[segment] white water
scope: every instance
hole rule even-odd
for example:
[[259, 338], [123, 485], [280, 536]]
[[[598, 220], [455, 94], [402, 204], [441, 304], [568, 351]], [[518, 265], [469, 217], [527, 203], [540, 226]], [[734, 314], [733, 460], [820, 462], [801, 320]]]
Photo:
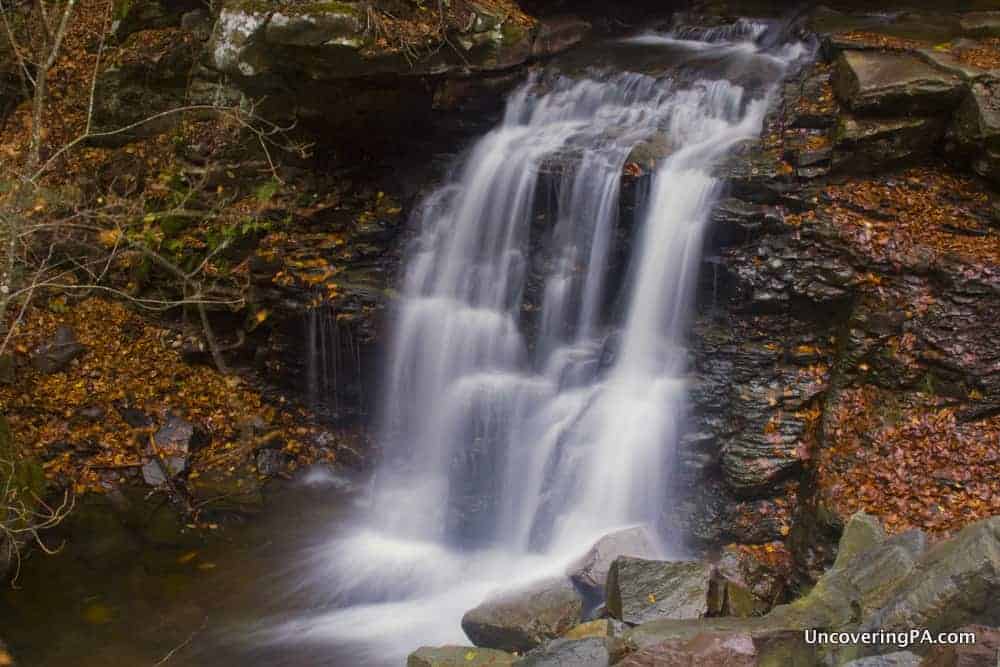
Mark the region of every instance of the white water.
[[[466, 642], [459, 623], [462, 614], [494, 590], [560, 571], [600, 536], [622, 526], [645, 524], [665, 539], [665, 551], [674, 549], [662, 527], [670, 508], [671, 456], [685, 419], [686, 330], [706, 223], [719, 186], [710, 169], [737, 142], [760, 132], [767, 96], [755, 98], [730, 80], [691, 76], [675, 81], [628, 72], [577, 79], [550, 76], [533, 78], [510, 97], [503, 122], [478, 142], [459, 166], [452, 181], [427, 198], [418, 213], [419, 234], [407, 262], [384, 399], [382, 444], [385, 454], [361, 528], [318, 549], [302, 580], [303, 587], [327, 590], [336, 609], [283, 624], [270, 634], [278, 639], [356, 644], [356, 664], [397, 664], [417, 646]], [[608, 277], [615, 247], [622, 170], [633, 146], [657, 134], [667, 137], [670, 155], [659, 163], [634, 231], [622, 291]], [[766, 72], [772, 88], [802, 51], [798, 46], [763, 54], [752, 41], [762, 32], [749, 24], [727, 31], [641, 37], [635, 48], [656, 48], [658, 40], [700, 52], [714, 50], [727, 66]], [[553, 171], [552, 206], [538, 200], [539, 180]]]

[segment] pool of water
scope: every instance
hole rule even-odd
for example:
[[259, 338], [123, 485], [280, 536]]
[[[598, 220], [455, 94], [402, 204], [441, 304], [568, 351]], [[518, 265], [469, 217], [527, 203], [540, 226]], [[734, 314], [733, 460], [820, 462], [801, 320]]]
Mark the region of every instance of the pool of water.
[[293, 636], [278, 644], [268, 641], [267, 628], [298, 615], [323, 611], [324, 600], [298, 584], [306, 579], [307, 557], [332, 536], [359, 501], [339, 479], [314, 477], [311, 482], [285, 483], [269, 490], [262, 514], [251, 519], [221, 518], [216, 528], [192, 529], [179, 524], [172, 509], [135, 496], [126, 512], [103, 498], [84, 498], [60, 533], [48, 536], [50, 544], [65, 540], [65, 547], [55, 556], [44, 556], [36, 550], [23, 564], [16, 588], [7, 587], [0, 595], [3, 636], [21, 665], [55, 667], [178, 665], [197, 667], [240, 665], [355, 665], [350, 653], [328, 643], [296, 642]]

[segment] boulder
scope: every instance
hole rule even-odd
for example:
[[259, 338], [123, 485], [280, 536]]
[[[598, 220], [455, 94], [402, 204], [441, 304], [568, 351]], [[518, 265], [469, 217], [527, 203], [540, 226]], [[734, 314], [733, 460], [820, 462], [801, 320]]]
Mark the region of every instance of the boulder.
[[888, 167], [920, 161], [930, 156], [943, 139], [947, 125], [943, 118], [911, 116], [893, 118], [862, 118], [843, 113], [839, 118], [836, 130], [832, 169], [840, 173], [861, 173], [878, 171]]
[[457, 646], [446, 646], [442, 647], [422, 647], [408, 656], [407, 667], [484, 667], [488, 666], [505, 667], [514, 664], [515, 657], [508, 653], [491, 649]]
[[166, 483], [167, 479], [175, 477], [187, 468], [189, 457], [195, 442], [195, 426], [177, 415], [170, 415], [165, 424], [154, 434], [153, 447], [147, 448], [142, 473], [147, 484], [158, 486]]
[[654, 559], [662, 555], [654, 539], [644, 527], [637, 526], [606, 535], [599, 539], [586, 554], [567, 568], [566, 574], [576, 585], [586, 592], [603, 597], [607, 583], [608, 573], [613, 562], [620, 556]]
[[1000, 78], [987, 78], [974, 83], [955, 115], [950, 131], [960, 150], [970, 158], [973, 170], [1000, 185]]
[[781, 598], [784, 592], [784, 578], [772, 567], [735, 547], [726, 547], [721, 555], [717, 567], [719, 606], [723, 616], [747, 617], [763, 615]]
[[977, 625], [970, 625], [957, 629], [956, 632], [973, 632], [976, 638], [975, 644], [949, 644], [935, 645], [926, 655], [922, 663], [913, 663], [919, 664], [923, 667], [995, 667], [1000, 656], [1000, 628]]
[[[867, 617], [861, 629], [901, 630], [908, 628], [926, 628], [932, 631], [949, 631], [970, 623], [1000, 625], [1000, 515], [968, 525], [953, 538], [937, 545], [926, 553], [904, 579], [897, 584], [877, 612]], [[872, 573], [874, 564], [866, 552], [852, 562], [852, 567], [865, 566]]]
[[658, 644], [629, 655], [624, 661], [618, 663], [620, 667], [658, 667], [665, 665], [680, 667], [754, 667], [758, 664], [756, 647], [751, 636], [747, 634], [701, 633], [690, 639], [680, 640]]
[[963, 93], [963, 83], [959, 77], [933, 67], [915, 55], [895, 52], [846, 50], [838, 58], [832, 83], [837, 97], [854, 112], [883, 115], [931, 114], [946, 112], [957, 105]]
[[542, 57], [564, 51], [584, 40], [590, 34], [592, 24], [575, 16], [551, 17], [542, 21], [537, 30], [531, 52], [532, 57]]
[[609, 613], [616, 618], [631, 624], [639, 624], [657, 619], [691, 619], [704, 617], [708, 613], [713, 574], [713, 566], [701, 561], [666, 562], [627, 557], [620, 557], [612, 563], [607, 581], [607, 604]]
[[803, 628], [840, 628], [855, 625], [882, 607], [902, 582], [914, 572], [918, 561], [927, 549], [927, 538], [921, 531], [911, 531], [890, 538], [849, 558], [850, 546], [842, 540], [845, 555], [838, 558], [834, 566], [821, 577], [808, 595], [789, 604], [777, 607], [769, 614], [770, 618], [788, 627]]
[[838, 545], [837, 558], [832, 568], [841, 569], [857, 555], [875, 548], [884, 542], [886, 538], [885, 533], [878, 518], [863, 512], [858, 512], [852, 515], [845, 526]]
[[39, 373], [50, 374], [62, 371], [75, 359], [85, 353], [87, 348], [78, 342], [74, 331], [66, 326], [59, 326], [56, 331], [52, 340], [37, 347], [31, 357], [31, 364]]
[[462, 628], [475, 645], [507, 651], [526, 652], [531, 650], [548, 640], [558, 638], [580, 622], [583, 608], [582, 598], [568, 578], [557, 577], [532, 584], [516, 590], [506, 592], [485, 601], [465, 614], [462, 619]]
[[588, 638], [575, 640], [563, 638], [550, 642], [529, 652], [521, 659], [513, 663], [518, 667], [607, 667], [611, 664], [613, 653], [610, 647], [611, 643], [608, 639], [598, 638]]
[[968, 35], [974, 37], [1000, 37], [1000, 11], [978, 11], [976, 12], [969, 12], [962, 15], [960, 21], [960, 28]]

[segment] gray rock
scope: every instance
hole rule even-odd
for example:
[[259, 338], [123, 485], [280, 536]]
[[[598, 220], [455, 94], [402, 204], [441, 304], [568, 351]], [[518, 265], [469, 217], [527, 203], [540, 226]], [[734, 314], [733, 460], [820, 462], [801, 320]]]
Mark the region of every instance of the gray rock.
[[886, 537], [881, 524], [876, 517], [862, 512], [856, 512], [848, 521], [843, 532], [838, 546], [837, 559], [834, 565], [834, 569], [842, 568], [852, 559], [859, 554], [869, 550], [883, 543]]
[[968, 623], [1000, 625], [1000, 516], [983, 520], [967, 526], [952, 539], [937, 545], [926, 553], [904, 579], [898, 583], [876, 613], [868, 617], [862, 625], [862, 629], [900, 630], [906, 628], [926, 628], [932, 631], [952, 630]]
[[897, 165], [915, 162], [927, 158], [942, 141], [947, 125], [944, 119], [933, 117], [910, 116], [895, 118], [862, 118], [843, 113], [839, 118], [836, 131], [833, 164], [835, 170], [842, 173], [871, 172]]
[[607, 582], [607, 602], [609, 613], [614, 617], [631, 624], [639, 624], [658, 619], [690, 619], [704, 617], [708, 612], [713, 573], [713, 568], [710, 564], [699, 561], [666, 562], [624, 557], [620, 557], [612, 563]]
[[544, 20], [539, 27], [533, 44], [531, 53], [533, 57], [542, 57], [564, 51], [584, 40], [589, 34], [591, 30], [591, 23], [574, 16], [565, 16], [563, 17], [555, 17]]
[[955, 115], [951, 131], [960, 149], [971, 158], [973, 169], [979, 174], [1000, 184], [1000, 78], [987, 78], [974, 83]]
[[666, 642], [649, 647], [632, 654], [618, 664], [622, 667], [656, 667], [668, 665], [710, 667], [754, 667], [758, 665], [757, 649], [751, 636], [747, 634], [729, 633], [701, 633], [689, 639]]
[[959, 77], [935, 68], [912, 54], [888, 52], [847, 50], [837, 60], [833, 82], [834, 90], [839, 99], [855, 112], [891, 115], [944, 113], [959, 103], [963, 90], [963, 83]]
[[445, 646], [443, 647], [423, 647], [409, 655], [406, 663], [407, 667], [482, 667], [491, 666], [502, 667], [514, 664], [515, 657], [508, 653], [496, 650], [461, 646]]
[[166, 422], [155, 434], [153, 440], [154, 448], [147, 448], [142, 471], [145, 482], [155, 487], [161, 485], [182, 472], [187, 468], [189, 456], [193, 448], [195, 433], [194, 425], [178, 416], [172, 414]]
[[962, 15], [960, 21], [960, 25], [963, 31], [970, 36], [977, 37], [1000, 37], [1000, 11], [981, 11], [977, 12], [969, 12]]
[[50, 374], [62, 371], [75, 359], [85, 353], [87, 348], [78, 342], [75, 333], [71, 328], [64, 326], [58, 327], [52, 340], [36, 348], [31, 357], [31, 364], [39, 373]]
[[654, 559], [662, 555], [653, 538], [644, 527], [638, 526], [606, 535], [598, 540], [585, 555], [568, 567], [566, 573], [574, 583], [586, 592], [603, 596], [606, 589], [608, 574], [613, 562], [620, 556]]
[[520, 589], [506, 592], [487, 600], [464, 615], [462, 619], [462, 628], [475, 645], [507, 651], [526, 652], [551, 639], [559, 637], [578, 624], [581, 620], [583, 604], [581, 596], [567, 577], [559, 577], [538, 582]]
[[574, 639], [557, 639], [529, 652], [521, 659], [513, 663], [518, 667], [608, 667], [612, 660], [612, 652], [609, 648], [609, 640], [596, 638]]
[[256, 463], [257, 471], [262, 475], [270, 477], [280, 476], [287, 473], [292, 460], [290, 456], [279, 449], [267, 448], [259, 451], [256, 456]]

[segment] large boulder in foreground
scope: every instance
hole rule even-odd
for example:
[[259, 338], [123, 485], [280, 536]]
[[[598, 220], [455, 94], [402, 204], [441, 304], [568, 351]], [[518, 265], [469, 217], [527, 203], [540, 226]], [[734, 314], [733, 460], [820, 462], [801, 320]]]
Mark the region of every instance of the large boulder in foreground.
[[462, 628], [473, 643], [479, 646], [522, 653], [529, 651], [546, 641], [559, 637], [580, 623], [583, 609], [583, 599], [568, 578], [559, 577], [542, 581], [517, 590], [506, 592], [487, 600], [464, 615], [462, 619]]
[[656, 541], [644, 527], [637, 526], [609, 534], [598, 540], [587, 553], [568, 567], [566, 573], [581, 590], [593, 595], [604, 597], [608, 575], [613, 562], [621, 556], [655, 559], [662, 555]]
[[964, 84], [958, 76], [934, 67], [914, 55], [893, 52], [848, 50], [843, 52], [836, 63], [833, 85], [836, 96], [854, 112], [884, 115], [934, 114], [947, 112], [958, 104], [963, 94]]
[[514, 664], [515, 656], [505, 652], [489, 649], [459, 646], [445, 646], [443, 647], [423, 647], [410, 654], [407, 660], [407, 667], [507, 667]]
[[[909, 628], [927, 628], [933, 632], [950, 631], [967, 624], [974, 623], [995, 626], [1000, 625], [1000, 515], [967, 526], [953, 538], [930, 549], [879, 608], [877, 612], [867, 617], [861, 629], [903, 630]], [[866, 553], [856, 560], [866, 558]]]
[[666, 562], [627, 557], [620, 557], [614, 561], [610, 569], [607, 584], [607, 609], [613, 617], [631, 624], [639, 624], [658, 619], [692, 619], [701, 618], [708, 614], [714, 569], [710, 564], [699, 561]]

